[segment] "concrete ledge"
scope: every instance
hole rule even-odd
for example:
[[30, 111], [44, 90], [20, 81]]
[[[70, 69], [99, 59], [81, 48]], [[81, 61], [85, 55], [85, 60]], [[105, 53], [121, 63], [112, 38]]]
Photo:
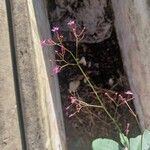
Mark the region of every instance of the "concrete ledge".
[[15, 47], [14, 52], [16, 56], [17, 70], [19, 82], [19, 89], [21, 97], [21, 108], [22, 106], [25, 134], [25, 140], [27, 149], [32, 150], [62, 150], [66, 149], [65, 133], [64, 129], [62, 112], [61, 108], [61, 104], [58, 85], [56, 77], [50, 76], [51, 65], [49, 59], [54, 57], [53, 53], [53, 49], [45, 48], [43, 51], [39, 41], [44, 38], [51, 37], [49, 29], [49, 25], [48, 18], [46, 12], [46, 6], [43, 0], [11, 0], [11, 8], [13, 24], [13, 30]]
[[130, 84], [135, 96], [135, 104], [137, 113], [138, 113], [141, 124], [142, 129], [146, 128], [150, 129], [150, 7], [149, 0], [145, 1], [141, 0], [136, 1], [130, 0], [119, 1], [117, 0], [112, 0], [113, 7], [115, 15], [115, 24], [117, 32], [119, 42], [122, 52], [123, 61], [128, 75]]
[[11, 54], [11, 50], [9, 32], [7, 16], [6, 1], [0, 1], [0, 33], [1, 38], [0, 43], [0, 149], [3, 150], [9, 150], [16, 149], [21, 150], [22, 148], [21, 140], [19, 123], [17, 109], [17, 104], [15, 88], [14, 84], [13, 67]]

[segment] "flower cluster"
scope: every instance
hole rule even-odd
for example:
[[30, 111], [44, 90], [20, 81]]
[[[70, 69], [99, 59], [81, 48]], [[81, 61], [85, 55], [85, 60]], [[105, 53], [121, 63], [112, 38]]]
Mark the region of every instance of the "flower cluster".
[[126, 91], [128, 92], [120, 93], [114, 92], [116, 93], [111, 93], [105, 92], [105, 96], [112, 102], [113, 102], [119, 106], [125, 104], [125, 103], [130, 101], [134, 99], [133, 94], [131, 91]]
[[69, 118], [72, 117], [77, 113], [79, 113], [82, 108], [82, 104], [81, 106], [79, 99], [78, 101], [77, 97], [73, 96], [71, 96], [70, 95], [69, 100], [71, 104], [65, 109], [68, 110], [71, 108], [69, 107], [74, 107], [75, 109], [75, 111], [69, 115]]
[[61, 71], [61, 67], [57, 65], [52, 69], [52, 75], [56, 75], [57, 74]]
[[47, 46], [52, 46], [56, 45], [56, 41], [55, 43], [52, 39], [48, 38], [50, 39], [46, 39], [41, 41], [41, 45], [42, 47]]
[[54, 32], [58, 32], [59, 31], [59, 27], [52, 27], [54, 28], [50, 31]]

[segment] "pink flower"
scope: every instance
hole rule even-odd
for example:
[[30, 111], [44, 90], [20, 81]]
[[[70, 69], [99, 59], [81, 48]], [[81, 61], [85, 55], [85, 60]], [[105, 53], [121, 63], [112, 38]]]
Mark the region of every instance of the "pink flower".
[[47, 44], [51, 46], [56, 45], [56, 44], [52, 39], [48, 39], [47, 42]]
[[72, 104], [76, 102], [77, 101], [76, 97], [72, 96], [70, 96], [69, 99], [70, 99]]
[[127, 146], [126, 148], [125, 146], [124, 150], [128, 150]]
[[83, 107], [79, 104], [77, 105], [76, 106], [76, 111], [79, 113], [82, 108]]
[[49, 39], [45, 40], [47, 39], [41, 41], [41, 45], [42, 47], [47, 46], [52, 46], [57, 44], [51, 39]]
[[73, 33], [75, 36], [76, 38], [77, 35], [76, 30], [76, 26], [75, 21], [72, 20], [67, 23], [73, 31]]
[[62, 44], [61, 49], [61, 53], [64, 54], [65, 54], [65, 48]]
[[52, 70], [53, 75], [57, 74], [61, 71], [61, 67], [59, 66], [55, 66]]
[[41, 45], [42, 47], [46, 45], [46, 40], [42, 40], [41, 43]]
[[67, 23], [69, 26], [75, 25], [75, 21], [71, 20]]
[[130, 91], [126, 91], [128, 92], [126, 92], [124, 93], [128, 95], [132, 95], [134, 94]]
[[59, 27], [52, 27], [54, 28], [50, 31], [57, 32], [59, 29]]

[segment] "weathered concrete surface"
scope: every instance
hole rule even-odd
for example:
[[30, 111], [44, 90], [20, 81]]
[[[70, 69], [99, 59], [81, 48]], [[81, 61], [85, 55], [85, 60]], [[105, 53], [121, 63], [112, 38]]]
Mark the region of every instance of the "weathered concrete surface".
[[146, 128], [150, 129], [150, 4], [149, 0], [112, 0], [113, 8], [115, 15], [115, 22], [118, 38], [122, 52], [123, 60], [129, 79], [130, 84], [135, 96], [135, 103], [136, 109], [140, 119], [141, 125], [142, 128]]
[[5, 1], [0, 1], [0, 150], [21, 150], [22, 148], [21, 143], [21, 139], [17, 111], [17, 106], [15, 89], [14, 85], [13, 68], [11, 56], [11, 50], [9, 34], [7, 16], [6, 5]]
[[13, 23], [14, 38], [15, 46], [15, 50], [17, 65], [18, 74], [19, 82], [19, 89], [21, 97], [21, 101], [23, 113], [24, 124], [26, 145], [28, 150], [64, 150], [66, 145], [65, 144], [65, 133], [64, 129], [62, 113], [61, 108], [61, 103], [59, 95], [58, 85], [56, 77], [50, 76], [50, 71], [52, 66], [50, 63], [50, 57], [53, 57], [53, 53], [48, 51], [52, 51], [52, 49], [45, 48], [43, 53], [43, 51], [39, 41], [51, 36], [50, 35], [48, 17], [46, 13], [46, 6], [43, 0], [11, 0], [11, 7]]

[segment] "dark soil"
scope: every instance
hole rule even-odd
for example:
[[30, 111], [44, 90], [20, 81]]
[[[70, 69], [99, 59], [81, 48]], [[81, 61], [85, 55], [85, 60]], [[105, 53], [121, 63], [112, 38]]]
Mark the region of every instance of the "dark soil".
[[[111, 114], [118, 122], [123, 131], [125, 131], [127, 123], [130, 123], [130, 128], [129, 137], [137, 136], [140, 132], [137, 124], [134, 117], [130, 112], [126, 105], [124, 104], [117, 108], [113, 102], [109, 98], [104, 95], [108, 92], [117, 102], [117, 96], [114, 98], [114, 94], [117, 93], [117, 95], [122, 94], [120, 95], [126, 96], [124, 93], [130, 89], [127, 78], [123, 68], [123, 65], [119, 47], [114, 29], [110, 38], [100, 43], [94, 44], [88, 44], [84, 43], [80, 44], [79, 49], [79, 58], [85, 57], [86, 62], [92, 64], [88, 67], [86, 66], [82, 66], [84, 70], [88, 75], [91, 81], [95, 86], [104, 103], [108, 110]], [[108, 117], [104, 111], [99, 108], [89, 108], [91, 107], [81, 109], [80, 112], [71, 117], [67, 117], [75, 111], [77, 110], [73, 107], [66, 111], [66, 109], [70, 104], [68, 98], [70, 94], [68, 90], [70, 82], [81, 77], [82, 75], [77, 67], [68, 67], [59, 74], [59, 79], [63, 109], [68, 147], [69, 150], [91, 150], [91, 141], [99, 137], [104, 138], [112, 138], [115, 140], [119, 141], [118, 133], [113, 123]], [[99, 105], [97, 100], [91, 90], [84, 81], [84, 77], [80, 81], [80, 85], [77, 90], [77, 94], [82, 97], [84, 102], [91, 104]], [[65, 44], [67, 48], [74, 52], [75, 50], [75, 43], [67, 42]], [[134, 111], [133, 102], [130, 100], [129, 104]], [[72, 61], [68, 54], [67, 59], [70, 61]]]

